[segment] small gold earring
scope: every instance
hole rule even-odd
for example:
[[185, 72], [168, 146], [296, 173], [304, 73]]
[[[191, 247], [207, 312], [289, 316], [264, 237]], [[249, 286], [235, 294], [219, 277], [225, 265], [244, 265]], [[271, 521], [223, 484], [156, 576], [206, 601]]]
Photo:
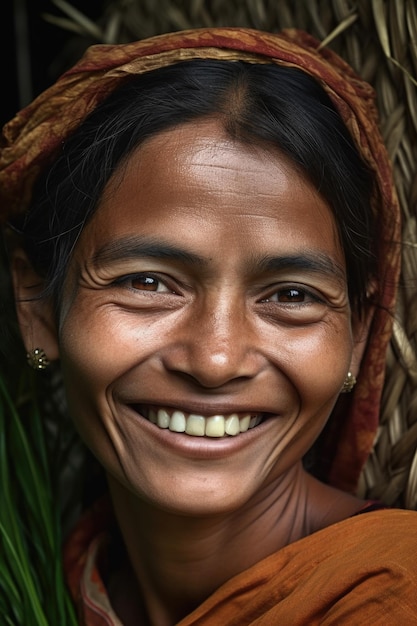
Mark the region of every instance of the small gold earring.
[[357, 381], [355, 376], [349, 371], [347, 374], [341, 390], [342, 393], [350, 393], [353, 389]]
[[47, 358], [46, 354], [43, 349], [39, 348], [35, 348], [26, 354], [28, 364], [35, 370], [42, 370], [46, 369], [49, 364], [49, 360]]

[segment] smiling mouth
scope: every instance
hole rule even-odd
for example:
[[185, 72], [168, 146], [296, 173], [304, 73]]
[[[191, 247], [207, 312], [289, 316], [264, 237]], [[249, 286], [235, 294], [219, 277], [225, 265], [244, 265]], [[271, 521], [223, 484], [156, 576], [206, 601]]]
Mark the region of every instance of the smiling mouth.
[[169, 430], [178, 433], [183, 433], [190, 436], [219, 438], [232, 436], [236, 436], [258, 426], [263, 420], [263, 413], [244, 413], [218, 414], [207, 416], [186, 413], [177, 409], [141, 407], [135, 408], [143, 417], [160, 428]]

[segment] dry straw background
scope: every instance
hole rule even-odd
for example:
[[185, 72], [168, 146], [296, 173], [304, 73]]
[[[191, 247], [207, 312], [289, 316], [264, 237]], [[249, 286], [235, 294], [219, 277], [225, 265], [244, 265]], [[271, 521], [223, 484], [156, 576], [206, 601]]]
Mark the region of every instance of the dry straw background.
[[372, 454], [361, 477], [360, 495], [381, 499], [388, 503], [417, 510], [417, 81], [417, 0], [215, 0], [113, 0], [103, 3], [102, 15], [94, 23], [64, 0], [52, 0], [54, 10], [44, 18], [59, 27], [71, 31], [81, 49], [94, 42], [120, 43], [175, 30], [206, 26], [248, 26], [274, 32], [287, 27], [304, 28], [346, 59], [360, 75], [373, 85], [376, 90], [383, 134], [394, 169], [395, 178], [403, 214], [403, 261], [401, 287], [392, 341], [387, 356], [387, 373], [380, 426]]

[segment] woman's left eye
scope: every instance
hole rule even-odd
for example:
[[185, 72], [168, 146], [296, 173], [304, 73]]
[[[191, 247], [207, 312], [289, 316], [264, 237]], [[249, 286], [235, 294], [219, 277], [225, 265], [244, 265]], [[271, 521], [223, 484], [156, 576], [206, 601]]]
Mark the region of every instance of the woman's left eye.
[[123, 284], [134, 290], [140, 291], [172, 293], [172, 290], [159, 278], [151, 274], [136, 274], [134, 275], [124, 276], [116, 281], [116, 284]]
[[270, 296], [262, 299], [262, 302], [275, 302], [285, 304], [305, 304], [315, 302], [320, 302], [321, 300], [318, 296], [305, 289], [293, 286], [285, 287], [275, 290]]

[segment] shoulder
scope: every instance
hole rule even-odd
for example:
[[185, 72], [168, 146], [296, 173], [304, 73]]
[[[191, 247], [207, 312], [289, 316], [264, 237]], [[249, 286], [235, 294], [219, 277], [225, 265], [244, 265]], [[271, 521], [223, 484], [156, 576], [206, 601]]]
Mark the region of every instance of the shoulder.
[[321, 545], [322, 555], [332, 559], [337, 554], [341, 557], [351, 556], [353, 561], [358, 563], [363, 562], [374, 568], [380, 567], [384, 568], [397, 566], [404, 570], [409, 569], [411, 575], [417, 576], [417, 559], [415, 558], [417, 545], [417, 512], [413, 511], [387, 508], [371, 505], [359, 511], [353, 516], [318, 532], [306, 539], [317, 548]]
[[[294, 591], [297, 595], [305, 584], [309, 590], [309, 602], [316, 605], [317, 613], [326, 617], [326, 624], [348, 624], [352, 623], [375, 624], [417, 623], [417, 605], [415, 600], [417, 588], [417, 512], [394, 509], [380, 509], [359, 514], [332, 525], [287, 548], [298, 565], [298, 573], [294, 572]], [[310, 562], [306, 563], [302, 553], [308, 554]]]
[[[228, 620], [237, 603], [249, 612], [247, 624], [291, 624], [297, 626], [308, 624], [325, 624], [331, 626], [358, 624], [365, 626], [407, 624], [417, 624], [417, 605], [415, 600], [417, 587], [417, 512], [401, 510], [383, 509], [354, 516], [331, 525], [285, 547], [227, 583], [201, 607], [199, 613], [204, 614], [207, 609], [213, 610], [213, 604], [219, 611], [219, 623], [238, 624]], [[261, 616], [260, 621], [250, 621], [252, 615]]]

